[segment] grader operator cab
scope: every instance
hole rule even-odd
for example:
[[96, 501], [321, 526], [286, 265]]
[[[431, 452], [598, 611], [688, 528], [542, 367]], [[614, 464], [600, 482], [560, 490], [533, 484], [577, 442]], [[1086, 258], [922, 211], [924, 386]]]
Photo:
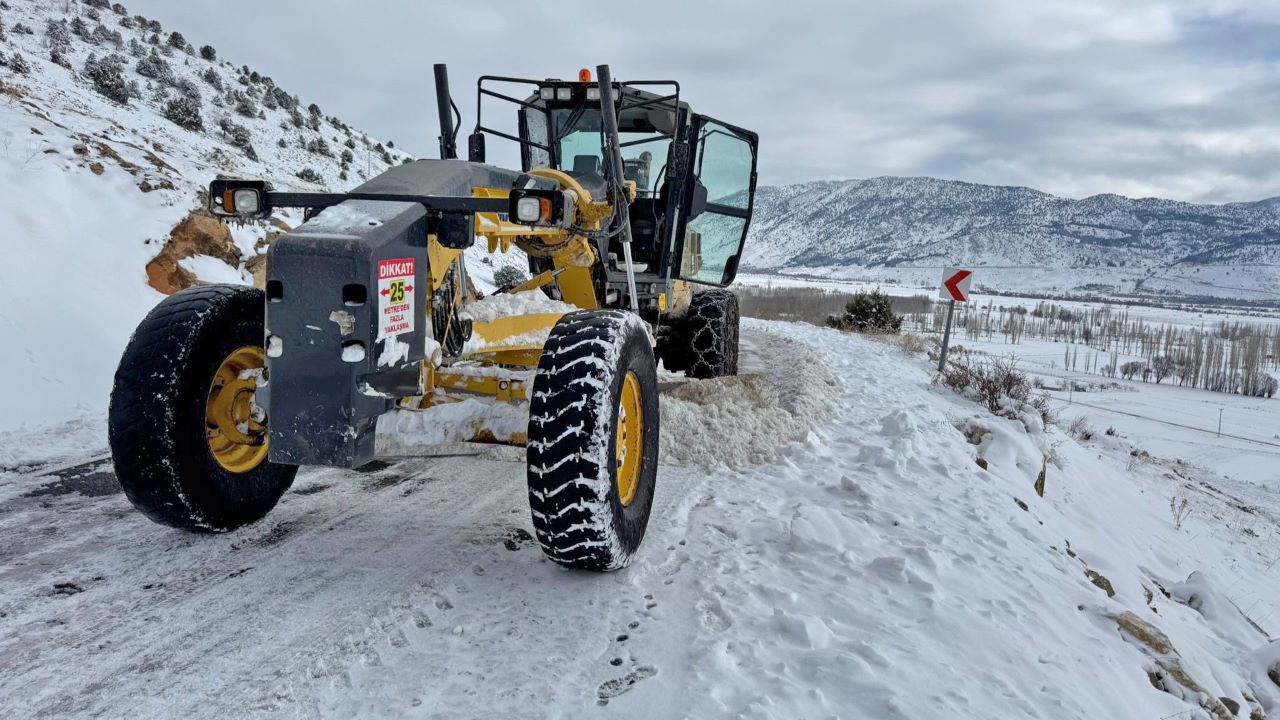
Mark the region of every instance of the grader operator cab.
[[[397, 166], [346, 193], [283, 193], [262, 180], [220, 179], [210, 185], [210, 212], [228, 219], [270, 216], [278, 207], [306, 208], [306, 222], [274, 242], [268, 253], [266, 290], [226, 285], [199, 285], [166, 298], [142, 321], [120, 362], [113, 389], [108, 428], [117, 476], [132, 503], [156, 522], [196, 530], [223, 532], [260, 519], [279, 501], [302, 464], [356, 468], [375, 460], [377, 420], [392, 410], [424, 411], [468, 393], [528, 405], [528, 431], [504, 439], [526, 445], [528, 491], [534, 529], [547, 557], [569, 567], [604, 571], [626, 566], [643, 537], [653, 498], [658, 458], [657, 360], [696, 379], [737, 373], [737, 300], [724, 288], [733, 281], [753, 208], [757, 135], [692, 111], [674, 81], [615, 82], [606, 65], [570, 81], [482, 76], [477, 85], [477, 118], [464, 161], [457, 158], [457, 116], [444, 66], [435, 69], [442, 158]], [[524, 252], [532, 278], [484, 297], [469, 279], [463, 253], [477, 243], [490, 253]], [[516, 106], [516, 134], [486, 126], [480, 112], [486, 99]], [[520, 171], [485, 164], [488, 138], [518, 142]]]

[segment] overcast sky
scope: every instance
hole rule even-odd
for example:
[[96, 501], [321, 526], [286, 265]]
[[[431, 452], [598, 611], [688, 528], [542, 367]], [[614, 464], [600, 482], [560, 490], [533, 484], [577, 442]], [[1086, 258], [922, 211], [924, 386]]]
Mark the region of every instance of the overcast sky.
[[1280, 2], [1273, 0], [889, 0], [603, 3], [494, 3], [405, 0], [219, 0], [215, 4], [168, 0], [129, 0], [128, 8], [179, 30], [195, 45], [213, 44], [222, 56], [271, 76], [279, 85], [353, 125], [419, 156], [436, 157], [436, 128], [431, 64], [446, 61], [466, 133], [475, 120], [474, 79], [481, 74], [574, 78], [579, 68], [608, 62], [619, 79], [678, 79], [694, 109], [760, 132], [762, 184], [884, 175], [923, 175], [994, 184], [1024, 185], [1076, 198], [1103, 192], [1217, 202], [1280, 196]]

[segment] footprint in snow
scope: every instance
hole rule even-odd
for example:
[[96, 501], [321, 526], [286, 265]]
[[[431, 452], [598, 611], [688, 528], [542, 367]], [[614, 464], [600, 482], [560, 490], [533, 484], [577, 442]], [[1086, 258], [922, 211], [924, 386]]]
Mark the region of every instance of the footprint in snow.
[[502, 542], [508, 551], [517, 551], [524, 547], [533, 544], [533, 538], [531, 534], [522, 528], [511, 528], [506, 534]]
[[601, 684], [597, 690], [598, 704], [603, 705], [607, 704], [609, 700], [630, 691], [639, 681], [655, 676], [658, 670], [651, 666], [640, 666], [621, 677], [608, 680]]

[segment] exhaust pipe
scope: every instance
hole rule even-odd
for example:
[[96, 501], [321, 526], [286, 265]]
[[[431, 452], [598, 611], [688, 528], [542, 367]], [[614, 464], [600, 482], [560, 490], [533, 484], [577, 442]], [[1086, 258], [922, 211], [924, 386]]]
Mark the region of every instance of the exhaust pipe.
[[457, 159], [456, 136], [456, 130], [454, 124], [453, 106], [448, 83], [447, 66], [443, 64], [434, 64], [434, 70], [436, 94], [441, 134], [439, 138], [441, 159]]

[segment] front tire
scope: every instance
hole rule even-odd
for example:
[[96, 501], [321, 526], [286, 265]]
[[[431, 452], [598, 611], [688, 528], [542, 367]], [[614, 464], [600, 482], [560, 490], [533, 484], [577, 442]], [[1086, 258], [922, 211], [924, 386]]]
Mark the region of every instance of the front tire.
[[660, 349], [665, 368], [674, 371], [683, 371], [689, 378], [706, 379], [736, 375], [738, 370], [740, 313], [737, 296], [725, 289], [710, 289], [694, 295], [689, 307], [683, 316], [673, 319], [660, 344]]
[[254, 408], [251, 398], [261, 374], [264, 334], [264, 296], [261, 290], [231, 284], [193, 287], [166, 298], [146, 316], [131, 339], [116, 373], [110, 404], [108, 434], [116, 475], [130, 502], [149, 518], [164, 525], [206, 532], [225, 532], [258, 520], [271, 510], [292, 482], [298, 468], [266, 461], [265, 419]]
[[643, 539], [653, 502], [658, 458], [659, 418], [656, 365], [644, 323], [634, 314], [613, 310], [575, 312], [565, 316], [554, 326], [541, 357], [530, 406], [527, 476], [533, 524], [544, 553], [553, 561], [570, 568], [609, 572], [627, 566]]

